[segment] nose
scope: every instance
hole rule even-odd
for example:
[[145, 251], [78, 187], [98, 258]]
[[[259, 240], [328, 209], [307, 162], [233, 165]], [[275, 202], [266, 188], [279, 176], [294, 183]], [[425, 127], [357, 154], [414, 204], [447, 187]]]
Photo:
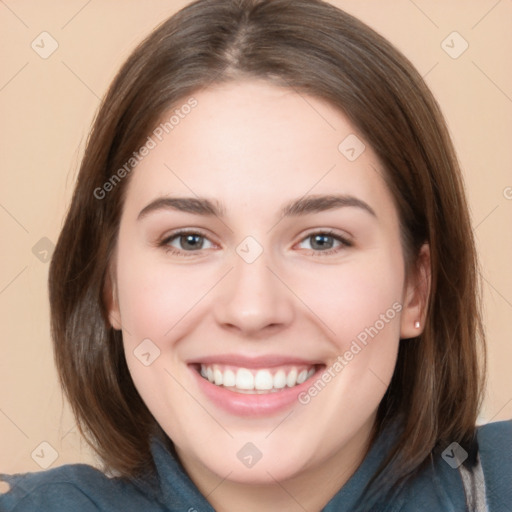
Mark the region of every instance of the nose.
[[256, 338], [268, 335], [270, 331], [274, 332], [284, 328], [292, 322], [294, 313], [293, 302], [293, 294], [274, 268], [270, 260], [265, 251], [252, 263], [247, 262], [236, 254], [234, 256], [234, 268], [220, 284], [214, 306], [216, 322], [224, 328], [248, 337]]

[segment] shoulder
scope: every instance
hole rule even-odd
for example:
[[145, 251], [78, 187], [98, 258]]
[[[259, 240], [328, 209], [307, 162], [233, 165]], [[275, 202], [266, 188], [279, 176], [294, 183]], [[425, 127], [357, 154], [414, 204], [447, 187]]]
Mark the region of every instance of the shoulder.
[[[466, 510], [466, 492], [461, 471], [462, 460], [456, 464], [451, 464], [449, 458], [453, 459], [453, 448], [450, 455], [445, 452], [448, 448], [441, 453], [433, 453], [429, 463], [406, 485], [391, 510], [403, 512], [413, 512], [439, 510], [452, 512]], [[477, 427], [478, 452], [485, 486], [485, 494], [489, 512], [503, 512], [509, 510], [512, 502], [512, 420], [486, 424], [488, 425]], [[475, 482], [478, 487], [479, 477], [477, 472]]]
[[10, 475], [0, 474], [0, 481], [6, 482], [10, 488], [0, 496], [0, 511], [5, 512], [43, 512], [48, 511], [57, 512], [66, 511], [89, 512], [123, 510], [127, 511], [144, 510], [160, 510], [159, 506], [155, 507], [155, 502], [151, 503], [145, 495], [134, 485], [118, 478], [110, 478], [100, 471], [90, 466], [83, 464], [71, 464], [58, 467], [50, 470], [32, 473]]
[[510, 443], [512, 439], [512, 419], [509, 420], [486, 424], [477, 428], [477, 433], [480, 449], [486, 451], [496, 449], [496, 443], [506, 443], [503, 447], [509, 455], [512, 453], [512, 447]]
[[93, 467], [81, 464], [67, 465], [45, 471], [11, 475], [0, 475], [0, 479], [8, 484], [9, 490], [0, 496], [0, 510], [12, 512], [53, 510], [58, 511], [70, 510], [72, 504], [74, 510], [87, 511], [98, 511], [94, 499], [94, 492], [90, 495], [88, 489], [96, 485], [104, 486], [107, 477]]
[[509, 507], [512, 502], [512, 420], [507, 420], [488, 424], [478, 427], [477, 431], [480, 459], [483, 471], [486, 487], [487, 500], [491, 510], [506, 510], [505, 506]]

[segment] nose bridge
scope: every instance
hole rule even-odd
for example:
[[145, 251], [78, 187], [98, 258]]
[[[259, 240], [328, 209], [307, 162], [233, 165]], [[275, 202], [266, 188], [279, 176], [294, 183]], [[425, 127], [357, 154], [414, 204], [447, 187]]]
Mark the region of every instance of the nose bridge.
[[251, 237], [248, 237], [238, 245], [233, 256], [233, 271], [229, 273], [218, 297], [216, 312], [217, 321], [222, 324], [236, 327], [245, 333], [261, 330], [268, 326], [284, 325], [291, 321], [292, 315], [292, 307], [290, 293], [280, 280], [275, 275], [273, 270], [272, 251], [266, 250]]

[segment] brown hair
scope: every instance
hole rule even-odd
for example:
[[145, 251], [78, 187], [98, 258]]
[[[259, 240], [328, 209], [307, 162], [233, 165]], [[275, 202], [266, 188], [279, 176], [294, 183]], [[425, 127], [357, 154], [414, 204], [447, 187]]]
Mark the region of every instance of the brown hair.
[[423, 243], [431, 245], [431, 288], [424, 331], [420, 338], [401, 343], [394, 377], [379, 407], [375, 435], [396, 418], [402, 418], [403, 429], [386, 464], [387, 486], [407, 479], [431, 458], [434, 448], [456, 441], [468, 447], [475, 436], [475, 424], [484, 382], [485, 357], [476, 254], [460, 170], [445, 123], [435, 99], [411, 63], [385, 39], [358, 20], [327, 3], [317, 0], [198, 0], [164, 22], [133, 52], [114, 80], [97, 115], [85, 151], [71, 205], [52, 260], [49, 279], [53, 339], [58, 373], [82, 432], [109, 468], [134, 477], [152, 466], [149, 440], [160, 429], [133, 385], [125, 360], [120, 332], [109, 325], [104, 297], [109, 262], [114, 249], [128, 176], [115, 186], [103, 200], [94, 194], [132, 155], [170, 107], [207, 85], [242, 77], [259, 78], [323, 99], [343, 111], [378, 155], [400, 216], [405, 263], [413, 266]]

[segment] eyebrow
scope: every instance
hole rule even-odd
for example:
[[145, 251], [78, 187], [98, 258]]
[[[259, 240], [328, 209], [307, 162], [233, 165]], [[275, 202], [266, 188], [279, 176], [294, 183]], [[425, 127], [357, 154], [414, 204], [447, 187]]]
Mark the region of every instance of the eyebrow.
[[[313, 213], [317, 213], [343, 207], [354, 207], [359, 208], [377, 218], [377, 216], [374, 210], [364, 201], [352, 195], [309, 195], [299, 199], [293, 200], [283, 206], [280, 212], [280, 217], [301, 216]], [[151, 213], [162, 210], [172, 210], [206, 216], [216, 216], [220, 218], [224, 218], [226, 210], [219, 201], [201, 197], [174, 197], [166, 196], [158, 198], [150, 203], [141, 210], [137, 218], [139, 220]]]

